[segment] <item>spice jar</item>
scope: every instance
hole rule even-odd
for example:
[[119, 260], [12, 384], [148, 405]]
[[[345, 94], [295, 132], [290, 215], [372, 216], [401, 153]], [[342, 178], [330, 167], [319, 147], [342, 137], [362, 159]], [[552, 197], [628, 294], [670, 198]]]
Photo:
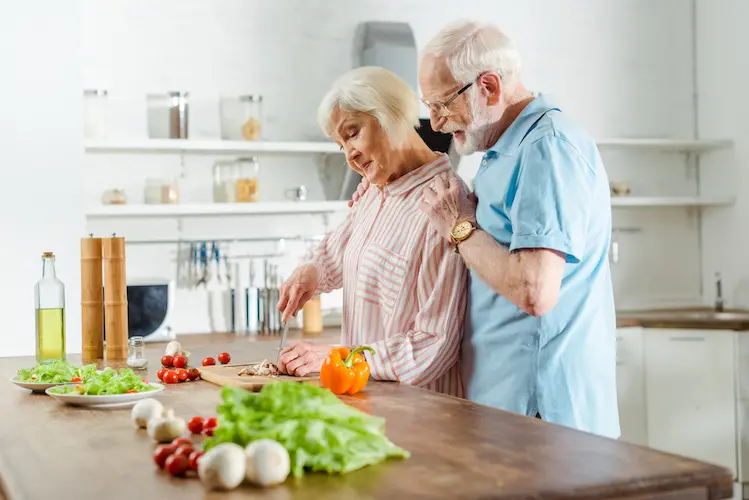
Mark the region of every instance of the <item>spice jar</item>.
[[124, 189], [113, 188], [115, 189], [109, 189], [104, 191], [103, 195], [101, 200], [103, 205], [122, 205], [127, 203], [127, 198]]
[[148, 361], [145, 355], [145, 339], [141, 336], [136, 336], [129, 339], [127, 366], [135, 370], [145, 369], [147, 367]]
[[99, 138], [105, 138], [107, 135], [107, 115], [108, 101], [107, 97], [108, 93], [106, 90], [100, 90], [88, 89], [83, 91], [84, 99], [84, 137], [88, 139]]
[[254, 202], [258, 201], [258, 193], [259, 183], [258, 179], [259, 169], [259, 162], [257, 157], [245, 157], [236, 159], [237, 170], [236, 187], [236, 202]]
[[213, 201], [217, 203], [232, 203], [236, 201], [236, 184], [238, 169], [236, 162], [233, 160], [218, 160], [214, 163], [213, 170]]
[[262, 111], [262, 96], [258, 95], [243, 95], [239, 96], [224, 96], [220, 98], [221, 135], [224, 140], [248, 140], [253, 141], [262, 139], [263, 116]]
[[166, 179], [148, 178], [145, 183], [144, 194], [145, 204], [174, 204], [179, 202], [179, 188], [177, 183]]
[[188, 124], [189, 110], [188, 101], [189, 93], [173, 91], [162, 94], [147, 94], [148, 121], [148, 130], [149, 138], [154, 139], [188, 139]]

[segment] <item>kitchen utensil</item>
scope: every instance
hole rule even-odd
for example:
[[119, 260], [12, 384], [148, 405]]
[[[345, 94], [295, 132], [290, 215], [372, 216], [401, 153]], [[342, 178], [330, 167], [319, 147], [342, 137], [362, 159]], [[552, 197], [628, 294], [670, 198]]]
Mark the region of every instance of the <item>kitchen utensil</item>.
[[285, 346], [286, 339], [288, 331], [288, 322], [283, 323], [281, 338], [279, 345], [278, 354], [276, 365], [278, 365], [280, 361], [280, 358], [281, 352]]
[[297, 377], [289, 375], [279, 375], [275, 377], [251, 376], [240, 376], [236, 374], [243, 368], [250, 365], [259, 363], [259, 361], [255, 363], [233, 364], [198, 367], [202, 379], [216, 385], [223, 386], [225, 385], [232, 386], [255, 392], [261, 390], [263, 386], [274, 382], [283, 381], [308, 382], [315, 384], [319, 384], [319, 373], [310, 374], [304, 377]]
[[90, 237], [81, 239], [81, 305], [82, 335], [82, 359], [86, 362], [104, 358], [104, 340], [103, 336], [104, 324], [102, 248], [102, 238], [94, 238], [91, 234]]
[[295, 201], [306, 201], [307, 197], [307, 189], [305, 185], [298, 186], [300, 187], [285, 190], [285, 195], [286, 197]]
[[126, 264], [125, 241], [123, 237], [102, 238], [102, 247], [104, 274], [104, 305], [106, 352], [107, 361], [123, 361], [127, 359], [128, 347], [128, 309], [126, 275]]

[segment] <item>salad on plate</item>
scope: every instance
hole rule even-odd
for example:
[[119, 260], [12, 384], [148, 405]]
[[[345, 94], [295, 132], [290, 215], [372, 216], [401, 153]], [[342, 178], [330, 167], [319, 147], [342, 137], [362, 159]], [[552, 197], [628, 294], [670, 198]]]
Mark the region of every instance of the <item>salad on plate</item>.
[[63, 395], [104, 396], [139, 393], [153, 391], [157, 390], [158, 386], [150, 384], [131, 369], [127, 368], [120, 369], [119, 372], [108, 367], [103, 370], [83, 377], [80, 383], [76, 385], [61, 385], [49, 390], [53, 393]]
[[15, 381], [31, 384], [61, 384], [81, 382], [93, 375], [97, 372], [96, 364], [92, 364], [83, 366], [77, 366], [62, 360], [56, 360], [48, 363], [37, 363], [35, 367], [18, 369]]

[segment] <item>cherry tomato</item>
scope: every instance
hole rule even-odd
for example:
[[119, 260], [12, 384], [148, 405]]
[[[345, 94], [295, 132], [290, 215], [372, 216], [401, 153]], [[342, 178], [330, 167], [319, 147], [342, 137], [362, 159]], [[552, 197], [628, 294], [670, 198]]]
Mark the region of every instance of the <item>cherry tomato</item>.
[[129, 394], [136, 393], [136, 388], [133, 388], [125, 392], [125, 394]]
[[188, 370], [188, 373], [190, 380], [195, 380], [199, 378], [200, 377], [200, 373], [198, 369], [193, 367]]
[[157, 375], [158, 379], [163, 381], [164, 380], [164, 376], [167, 372], [168, 370], [165, 368], [163, 368], [158, 370]]
[[172, 367], [173, 365], [174, 358], [172, 356], [166, 355], [161, 358], [161, 362], [162, 366], [167, 367]]
[[183, 444], [178, 447], [174, 453], [176, 455], [181, 455], [185, 457], [185, 458], [189, 458], [190, 454], [195, 450], [192, 444], [188, 445]]
[[173, 358], [173, 366], [176, 368], [183, 368], [187, 366], [187, 360], [184, 356], [180, 355], [178, 355]]
[[80, 382], [82, 381], [81, 377], [75, 377], [71, 379], [71, 382]]
[[195, 416], [187, 423], [187, 427], [190, 432], [194, 434], [200, 434], [203, 429], [203, 418], [199, 416]]
[[179, 379], [178, 375], [175, 371], [169, 370], [164, 376], [163, 381], [167, 384], [174, 384], [178, 383]]
[[218, 356], [218, 361], [222, 364], [226, 364], [230, 362], [231, 358], [228, 352], [221, 352]]
[[179, 382], [184, 382], [188, 380], [189, 380], [189, 375], [187, 371], [183, 369], [178, 369], [177, 372]]
[[216, 363], [215, 359], [211, 357], [205, 357], [202, 362], [202, 366], [204, 366], [215, 365]]
[[215, 428], [218, 424], [217, 418], [213, 417], [210, 417], [204, 421], [203, 426], [204, 429], [211, 428]]
[[158, 467], [163, 469], [167, 458], [173, 454], [175, 450], [173, 446], [169, 445], [162, 445], [157, 447], [154, 451], [153, 457], [154, 461]]
[[171, 446], [173, 446], [174, 447], [173, 452], [179, 447], [184, 445], [193, 446], [192, 442], [189, 438], [185, 437], [178, 437], [180, 438], [176, 438], [171, 442]]
[[175, 453], [167, 458], [165, 462], [165, 470], [171, 475], [176, 477], [180, 476], [184, 476], [188, 469], [189, 464], [188, 460], [189, 459], [182, 455], [179, 455]]
[[214, 434], [214, 429], [216, 429], [212, 427], [210, 428], [204, 428], [203, 433], [205, 436], [212, 437]]
[[189, 469], [196, 471], [198, 470], [198, 462], [204, 453], [204, 451], [200, 450], [196, 450], [191, 453], [188, 459], [188, 463]]

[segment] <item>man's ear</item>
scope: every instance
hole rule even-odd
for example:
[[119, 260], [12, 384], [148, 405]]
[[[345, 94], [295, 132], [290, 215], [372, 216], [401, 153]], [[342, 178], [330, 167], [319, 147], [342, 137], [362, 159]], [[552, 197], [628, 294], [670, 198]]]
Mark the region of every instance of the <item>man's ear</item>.
[[498, 104], [502, 91], [501, 80], [497, 72], [487, 72], [480, 76], [477, 82], [482, 90], [487, 99], [487, 104], [491, 106]]

